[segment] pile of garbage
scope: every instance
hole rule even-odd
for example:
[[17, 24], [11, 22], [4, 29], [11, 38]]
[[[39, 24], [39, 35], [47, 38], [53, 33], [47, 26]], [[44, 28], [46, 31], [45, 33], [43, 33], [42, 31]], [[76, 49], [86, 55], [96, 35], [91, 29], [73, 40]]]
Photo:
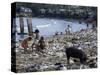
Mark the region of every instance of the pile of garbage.
[[[43, 52], [45, 53], [39, 53], [35, 51], [37, 50], [31, 50], [31, 48], [29, 48], [29, 52], [28, 53], [24, 53], [24, 48], [23, 50], [20, 46], [20, 42], [16, 43], [17, 47], [16, 48], [16, 66], [17, 64], [16, 68], [18, 72], [32, 72], [43, 71], [47, 71], [64, 70], [74, 69], [78, 69], [82, 68], [81, 69], [96, 68], [97, 66], [97, 31], [92, 29], [87, 29], [80, 31], [71, 33], [71, 34], [56, 35], [51, 37], [46, 37], [45, 40], [46, 46], [44, 50], [43, 48]], [[76, 61], [76, 63], [73, 59], [72, 57], [70, 60], [70, 64], [67, 64], [67, 58], [65, 52], [65, 47], [75, 47], [84, 51], [87, 55], [89, 59], [86, 61], [88, 61], [88, 65], [87, 63], [84, 67], [81, 67], [81, 64], [80, 63]]]

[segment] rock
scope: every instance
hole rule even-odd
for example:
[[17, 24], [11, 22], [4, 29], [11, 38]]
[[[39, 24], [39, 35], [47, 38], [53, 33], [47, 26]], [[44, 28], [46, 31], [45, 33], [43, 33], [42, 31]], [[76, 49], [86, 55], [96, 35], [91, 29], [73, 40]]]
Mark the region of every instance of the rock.
[[94, 63], [89, 64], [89, 67], [92, 68], [97, 68], [97, 64], [93, 62]]
[[26, 68], [26, 72], [35, 72], [39, 71], [39, 65], [35, 65], [37, 64], [33, 65], [32, 65]]
[[74, 64], [74, 61], [70, 59], [69, 63], [72, 64]]
[[56, 63], [55, 66], [55, 70], [67, 70], [67, 69], [64, 65], [60, 63]]

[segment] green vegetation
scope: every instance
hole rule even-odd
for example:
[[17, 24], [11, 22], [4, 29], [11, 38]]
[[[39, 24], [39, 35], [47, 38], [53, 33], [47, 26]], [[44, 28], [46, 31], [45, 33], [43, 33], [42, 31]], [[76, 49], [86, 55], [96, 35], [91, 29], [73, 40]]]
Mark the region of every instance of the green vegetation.
[[[91, 15], [96, 18], [97, 14], [96, 16], [97, 12], [97, 7], [83, 6], [68, 5], [62, 5], [56, 4], [58, 5], [52, 4], [46, 4], [32, 3], [25, 3], [21, 2], [23, 3], [17, 2], [16, 5], [17, 12], [17, 16], [19, 16], [20, 12], [18, 12], [18, 10], [20, 7], [29, 8], [32, 10], [32, 16], [35, 17], [58, 17], [62, 18], [60, 17], [67, 18], [65, 17], [70, 18], [78, 18], [76, 19], [85, 18], [83, 19], [90, 17], [91, 17]], [[26, 15], [24, 14], [23, 14], [24, 16]]]

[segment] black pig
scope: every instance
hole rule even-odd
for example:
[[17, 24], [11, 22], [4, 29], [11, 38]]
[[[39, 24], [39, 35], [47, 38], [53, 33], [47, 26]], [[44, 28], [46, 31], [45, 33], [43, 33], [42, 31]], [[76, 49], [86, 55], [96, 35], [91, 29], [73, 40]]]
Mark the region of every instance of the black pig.
[[68, 64], [69, 62], [70, 57], [76, 58], [80, 59], [80, 63], [83, 64], [85, 64], [87, 59], [87, 55], [81, 50], [78, 49], [74, 47], [68, 47], [70, 48], [66, 48], [66, 53]]

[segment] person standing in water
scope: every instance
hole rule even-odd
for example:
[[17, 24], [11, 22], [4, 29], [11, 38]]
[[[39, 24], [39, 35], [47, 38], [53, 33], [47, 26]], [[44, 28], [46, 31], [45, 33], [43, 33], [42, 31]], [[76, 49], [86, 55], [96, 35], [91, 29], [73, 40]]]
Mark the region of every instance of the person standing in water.
[[72, 26], [68, 25], [65, 31], [67, 33], [65, 34], [70, 34], [71, 32], [71, 27]]
[[87, 28], [89, 28], [89, 24], [87, 22]]

